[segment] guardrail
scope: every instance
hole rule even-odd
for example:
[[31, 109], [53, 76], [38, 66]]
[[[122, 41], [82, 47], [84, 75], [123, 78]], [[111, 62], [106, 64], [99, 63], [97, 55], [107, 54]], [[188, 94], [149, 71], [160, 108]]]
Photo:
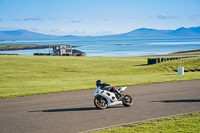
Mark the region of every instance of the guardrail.
[[198, 56], [187, 56], [185, 57], [176, 57], [162, 58], [149, 58], [147, 59], [148, 65], [160, 63], [165, 61], [174, 60], [186, 58], [191, 58], [196, 57]]

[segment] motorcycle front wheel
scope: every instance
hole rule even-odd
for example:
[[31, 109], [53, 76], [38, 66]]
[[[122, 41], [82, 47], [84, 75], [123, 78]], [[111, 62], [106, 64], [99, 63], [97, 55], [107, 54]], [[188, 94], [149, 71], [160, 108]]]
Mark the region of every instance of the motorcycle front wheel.
[[122, 102], [125, 107], [129, 107], [133, 104], [133, 100], [132, 100], [131, 96], [127, 95], [125, 95], [122, 100]]
[[99, 97], [95, 97], [94, 101], [94, 105], [99, 109], [105, 109], [107, 106], [107, 102], [105, 98], [101, 96], [97, 96]]

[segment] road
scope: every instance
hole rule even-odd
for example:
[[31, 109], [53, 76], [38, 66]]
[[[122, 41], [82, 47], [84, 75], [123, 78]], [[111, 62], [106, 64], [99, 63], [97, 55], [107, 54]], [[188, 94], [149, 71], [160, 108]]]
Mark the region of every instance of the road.
[[191, 112], [200, 112], [200, 80], [192, 80], [194, 81], [171, 82], [145, 85], [141, 85], [129, 86], [126, 93], [132, 96], [134, 101], [134, 105], [130, 107], [126, 107], [119, 105], [102, 110], [96, 109], [93, 103], [93, 90], [78, 91], [74, 92], [52, 94], [31, 96], [17, 98], [13, 98], [5, 99], [0, 100], [0, 133], [67, 133], [80, 132], [100, 128], [126, 123], [162, 117], [179, 114]]

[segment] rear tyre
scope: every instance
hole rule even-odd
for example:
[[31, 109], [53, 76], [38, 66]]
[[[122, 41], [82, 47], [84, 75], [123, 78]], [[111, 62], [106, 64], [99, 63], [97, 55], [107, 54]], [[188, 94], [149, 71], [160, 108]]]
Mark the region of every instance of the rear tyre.
[[122, 102], [125, 107], [129, 107], [133, 104], [133, 100], [132, 100], [131, 96], [127, 95], [125, 95], [122, 100]]
[[105, 98], [101, 96], [99, 96], [95, 98], [94, 101], [94, 105], [99, 109], [105, 109], [107, 106], [107, 102]]

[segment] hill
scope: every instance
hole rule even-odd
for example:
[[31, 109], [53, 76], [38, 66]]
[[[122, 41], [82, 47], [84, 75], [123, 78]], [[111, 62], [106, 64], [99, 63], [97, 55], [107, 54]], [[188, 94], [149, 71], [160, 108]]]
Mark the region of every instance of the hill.
[[6, 31], [0, 31], [0, 41], [6, 41], [25, 40], [63, 40], [67, 39], [71, 40], [84, 39], [86, 40], [91, 39], [97, 39], [101, 40], [110, 39], [124, 39], [128, 38], [137, 39], [149, 39], [153, 38], [155, 39], [164, 38], [168, 39], [166, 38], [200, 38], [200, 25], [199, 27], [195, 27], [187, 28], [182, 27], [175, 30], [160, 30], [154, 29], [142, 28], [131, 31], [127, 33], [121, 34], [112, 35], [98, 36], [72, 36], [74, 35], [63, 36], [49, 35], [38, 33], [33, 32], [24, 30]]
[[182, 27], [176, 30], [170, 32], [169, 34], [174, 36], [189, 37], [200, 37], [200, 25], [199, 27], [195, 27], [187, 28]]
[[16, 30], [14, 31], [0, 31], [0, 41], [8, 40], [12, 41], [19, 40], [47, 40], [58, 39], [62, 38], [59, 36], [51, 35], [47, 35], [39, 33], [29, 31], [23, 30]]
[[152, 29], [144, 28], [140, 28], [142, 29], [137, 29], [133, 31], [123, 34], [120, 35], [122, 36], [131, 37], [138, 38], [149, 37], [153, 38], [158, 37], [173, 37], [169, 34], [167, 33], [169, 33], [173, 30], [160, 30]]

